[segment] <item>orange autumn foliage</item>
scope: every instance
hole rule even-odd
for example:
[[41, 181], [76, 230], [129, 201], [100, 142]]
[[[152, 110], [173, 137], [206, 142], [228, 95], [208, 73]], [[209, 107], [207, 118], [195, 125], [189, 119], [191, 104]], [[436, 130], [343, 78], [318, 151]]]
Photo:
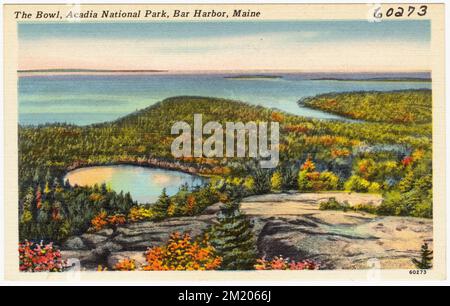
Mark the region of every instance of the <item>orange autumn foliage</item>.
[[284, 128], [287, 132], [300, 133], [305, 133], [309, 131], [309, 128], [307, 126], [303, 125], [288, 125]]
[[375, 165], [374, 161], [370, 159], [366, 159], [362, 160], [357, 164], [359, 175], [365, 179], [369, 179], [369, 178], [372, 172], [373, 173]]
[[107, 213], [104, 211], [102, 211], [92, 219], [91, 222], [92, 227], [96, 230], [100, 230], [105, 227], [108, 223], [107, 218]]
[[126, 223], [126, 219], [124, 215], [118, 214], [110, 216], [109, 217], [105, 211], [102, 211], [91, 220], [91, 224], [95, 231], [96, 230], [100, 230], [109, 225], [118, 226], [116, 225], [121, 225]]
[[132, 271], [136, 270], [137, 266], [135, 260], [133, 259], [125, 258], [116, 263], [114, 267], [114, 270], [121, 271]]
[[219, 201], [223, 203], [227, 203], [230, 199], [229, 195], [225, 193], [220, 193], [219, 196]]
[[309, 158], [308, 158], [301, 167], [301, 170], [305, 170], [309, 172], [313, 172], [315, 169], [315, 165], [313, 161]]
[[211, 174], [220, 175], [227, 175], [231, 173], [231, 169], [228, 167], [215, 167], [211, 170]]
[[187, 197], [186, 206], [186, 213], [190, 215], [192, 215], [194, 212], [196, 204], [196, 200], [194, 196], [190, 195]]
[[124, 215], [120, 214], [116, 214], [108, 217], [107, 221], [109, 225], [115, 225], [113, 226], [120, 225], [121, 225], [126, 223], [126, 219]]
[[346, 157], [350, 155], [350, 151], [346, 149], [332, 149], [331, 152], [331, 156], [334, 158], [342, 157]]
[[215, 250], [209, 242], [208, 236], [206, 236], [201, 240], [192, 241], [190, 235], [186, 233], [182, 235], [181, 233], [176, 232], [171, 235], [169, 240], [166, 245], [150, 248], [149, 248], [145, 254], [147, 263], [142, 269], [148, 271], [181, 270], [214, 270], [220, 267], [222, 260], [223, 259], [215, 254]]
[[56, 207], [54, 208], [52, 208], [52, 220], [55, 221], [60, 221], [62, 218], [60, 214], [60, 209]]
[[41, 200], [42, 195], [40, 189], [39, 191], [39, 187], [38, 190], [36, 192], [36, 207], [39, 209], [43, 208], [42, 207], [42, 198]]
[[315, 171], [313, 172], [307, 173], [306, 175], [307, 179], [311, 181], [315, 181], [319, 180], [320, 176], [320, 172]]
[[329, 99], [331, 100], [327, 100], [325, 104], [327, 108], [333, 108], [337, 106], [338, 104], [336, 100], [334, 99]]
[[272, 121], [281, 122], [283, 122], [284, 118], [284, 117], [281, 113], [275, 112], [274, 111], [271, 115], [271, 117]]

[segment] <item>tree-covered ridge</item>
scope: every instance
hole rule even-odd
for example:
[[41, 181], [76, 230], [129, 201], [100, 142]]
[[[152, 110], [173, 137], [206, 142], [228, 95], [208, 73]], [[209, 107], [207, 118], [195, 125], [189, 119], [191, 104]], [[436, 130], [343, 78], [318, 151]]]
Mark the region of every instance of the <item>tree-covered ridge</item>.
[[[193, 113], [203, 114], [203, 122], [214, 120], [222, 122], [233, 120], [238, 121], [268, 121], [272, 112], [261, 107], [252, 107], [245, 104], [227, 100], [208, 98], [186, 97], [168, 98], [162, 102], [112, 122], [82, 127], [72, 125], [58, 124], [44, 125], [36, 127], [19, 127], [19, 149], [20, 171], [19, 175], [22, 181], [31, 179], [36, 169], [43, 168], [43, 175], [49, 167], [54, 171], [63, 172], [68, 169], [83, 165], [102, 164], [125, 162], [134, 163], [145, 162], [152, 157], [173, 161], [170, 151], [171, 144], [177, 135], [170, 135], [171, 127], [176, 121], [184, 121], [193, 124]], [[202, 160], [203, 164], [210, 163], [214, 164], [218, 161]], [[189, 164], [185, 159], [184, 164]]]
[[355, 119], [377, 122], [408, 124], [419, 124], [432, 122], [432, 96], [430, 90], [422, 89], [424, 90], [408, 90], [388, 92], [364, 92], [334, 93], [321, 95], [304, 99], [299, 102], [309, 107]]
[[[167, 99], [162, 102], [113, 122], [82, 127], [70, 125], [57, 124], [34, 127], [19, 127], [19, 174], [22, 190], [32, 181], [37, 171], [43, 180], [49, 170], [51, 175], [60, 176], [69, 169], [85, 165], [121, 163], [146, 164], [155, 165], [154, 158], [163, 164], [155, 164], [165, 167], [164, 161], [173, 162], [170, 147], [173, 140], [177, 135], [170, 135], [170, 129], [174, 122], [179, 121], [193, 122], [193, 113], [203, 114], [203, 122], [215, 120], [223, 124], [227, 121], [280, 121], [280, 161], [295, 160], [300, 162], [310, 156], [318, 162], [320, 167], [331, 167], [339, 160], [350, 160], [355, 150], [383, 151], [376, 153], [370, 153], [384, 158], [390, 155], [405, 156], [418, 149], [431, 151], [431, 124], [407, 125], [376, 123], [352, 123], [336, 121], [321, 121], [285, 114], [273, 110], [234, 101], [222, 99], [198, 97], [177, 97]], [[208, 174], [223, 174], [240, 167], [230, 167], [230, 160], [224, 159], [186, 159], [179, 161], [182, 165], [179, 169]]]
[[[198, 214], [206, 207], [217, 202], [223, 193], [216, 188], [225, 188], [229, 185], [244, 187], [246, 195], [293, 190], [304, 192], [315, 192], [329, 190], [339, 190], [382, 193], [385, 199], [379, 214], [432, 217], [432, 136], [431, 123], [417, 124], [401, 124], [377, 122], [353, 122], [317, 120], [291, 115], [274, 110], [230, 100], [204, 97], [173, 97], [112, 122], [83, 127], [63, 124], [56, 124], [33, 127], [19, 126], [19, 213], [21, 238], [34, 239], [47, 237], [53, 241], [62, 240], [71, 234], [82, 232], [91, 226], [119, 222], [124, 216], [131, 220], [151, 217], [157, 220], [174, 216]], [[192, 125], [194, 113], [203, 114], [203, 123], [210, 121], [226, 122], [275, 121], [280, 122], [280, 163], [276, 169], [266, 170], [260, 169], [255, 161], [238, 158], [192, 158], [174, 159], [170, 152], [171, 143], [177, 135], [170, 135], [171, 126], [177, 121], [185, 121]], [[129, 195], [117, 194], [105, 187], [72, 187], [61, 180], [66, 172], [77, 167], [92, 165], [103, 165], [122, 163], [170, 168], [212, 176], [215, 183], [196, 191], [181, 189], [176, 196], [169, 198], [163, 195], [157, 204], [150, 211], [136, 206]]]
[[342, 177], [349, 176], [357, 159], [364, 156], [373, 158], [377, 162], [392, 160], [399, 163], [403, 157], [409, 156], [415, 151], [431, 152], [431, 124], [402, 125], [402, 124], [329, 121], [315, 120], [278, 112], [278, 111], [225, 99], [194, 97], [177, 97], [167, 99], [157, 104], [113, 122], [83, 127], [59, 124], [34, 127], [19, 127], [19, 174], [22, 190], [39, 175], [43, 182], [47, 174], [59, 177], [68, 170], [78, 166], [98, 164], [128, 163], [154, 165], [153, 159], [161, 160], [160, 167], [177, 161], [180, 165], [180, 169], [192, 172], [221, 175], [236, 174], [245, 170], [241, 166], [244, 162], [241, 158], [237, 164], [231, 159], [209, 159], [205, 158], [174, 160], [170, 152], [171, 143], [177, 135], [170, 135], [170, 129], [174, 122], [179, 121], [193, 122], [193, 113], [203, 114], [203, 122], [218, 121], [223, 124], [227, 121], [280, 121], [280, 159], [282, 164], [285, 162], [301, 164], [310, 156], [320, 170], [327, 169], [337, 172]]

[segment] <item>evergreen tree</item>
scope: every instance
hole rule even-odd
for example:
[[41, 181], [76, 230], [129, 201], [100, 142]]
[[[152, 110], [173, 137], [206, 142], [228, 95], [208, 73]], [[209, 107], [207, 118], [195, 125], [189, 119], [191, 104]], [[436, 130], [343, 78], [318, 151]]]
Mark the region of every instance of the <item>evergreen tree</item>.
[[47, 169], [47, 171], [44, 179], [46, 182], [50, 182], [52, 178], [51, 174], [50, 173], [50, 169]]
[[167, 194], [166, 192], [166, 188], [164, 188], [156, 203], [152, 206], [154, 212], [156, 217], [160, 219], [166, 217], [170, 203], [170, 198]]
[[102, 183], [100, 187], [100, 190], [101, 194], [105, 195], [106, 194], [108, 193], [108, 189], [105, 183]]
[[428, 244], [426, 243], [424, 243], [421, 248], [421, 258], [420, 260], [414, 259], [412, 259], [412, 261], [418, 269], [431, 269], [432, 267], [433, 251], [429, 250], [428, 248]]
[[35, 173], [34, 171], [33, 181], [34, 185], [35, 185], [39, 184], [40, 180], [40, 173], [39, 168], [36, 168]]
[[269, 193], [271, 188], [271, 179], [270, 172], [266, 169], [256, 168], [254, 171], [254, 192], [257, 194], [262, 194]]
[[123, 205], [122, 204], [119, 208], [122, 213], [127, 213], [130, 209], [135, 203], [133, 201], [131, 196], [129, 192], [128, 192], [124, 194]]
[[257, 253], [255, 245], [255, 239], [252, 231], [250, 222], [245, 215], [241, 212], [239, 207], [240, 197], [234, 197], [231, 201], [223, 205], [218, 215], [218, 224], [214, 226], [211, 231], [211, 242], [217, 252], [223, 259], [221, 268], [225, 270], [250, 270], [254, 269], [254, 264], [256, 263]]
[[298, 184], [298, 176], [297, 174], [298, 172], [294, 164], [290, 166], [286, 166], [282, 168], [282, 189], [285, 190], [293, 190], [297, 188]]
[[62, 185], [60, 181], [56, 176], [53, 181], [53, 188], [55, 191], [56, 192], [60, 192], [62, 191], [62, 187], [61, 187]]

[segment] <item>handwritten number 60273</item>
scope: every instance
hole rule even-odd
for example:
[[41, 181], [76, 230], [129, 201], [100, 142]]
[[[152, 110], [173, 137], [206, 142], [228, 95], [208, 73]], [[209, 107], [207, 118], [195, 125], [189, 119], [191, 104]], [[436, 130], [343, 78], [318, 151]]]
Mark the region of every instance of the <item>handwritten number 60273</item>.
[[[408, 6], [407, 10], [403, 7], [392, 8], [394, 7], [388, 8], [385, 14], [386, 17], [401, 17], [405, 16], [408, 17], [412, 16], [415, 12], [419, 16], [425, 16], [427, 13], [427, 8], [429, 8], [425, 5], [423, 5], [418, 8], [414, 6]], [[383, 17], [383, 13], [380, 6], [374, 10], [374, 18], [379, 19]]]

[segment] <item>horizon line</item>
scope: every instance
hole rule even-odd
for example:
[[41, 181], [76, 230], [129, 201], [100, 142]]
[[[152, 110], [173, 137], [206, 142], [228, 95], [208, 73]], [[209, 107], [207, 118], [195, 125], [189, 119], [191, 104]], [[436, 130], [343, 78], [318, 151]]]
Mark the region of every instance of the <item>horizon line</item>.
[[359, 70], [355, 69], [341, 70], [334, 69], [326, 70], [311, 70], [289, 69], [249, 69], [205, 70], [179, 70], [157, 69], [100, 69], [78, 68], [40, 68], [38, 69], [17, 69], [17, 73], [21, 74], [32, 73], [150, 73], [161, 74], [172, 73], [177, 74], [196, 73], [201, 74], [239, 73], [343, 73], [341, 74], [350, 73], [372, 73], [377, 74], [384, 73], [388, 74], [401, 73], [431, 73], [431, 70]]

